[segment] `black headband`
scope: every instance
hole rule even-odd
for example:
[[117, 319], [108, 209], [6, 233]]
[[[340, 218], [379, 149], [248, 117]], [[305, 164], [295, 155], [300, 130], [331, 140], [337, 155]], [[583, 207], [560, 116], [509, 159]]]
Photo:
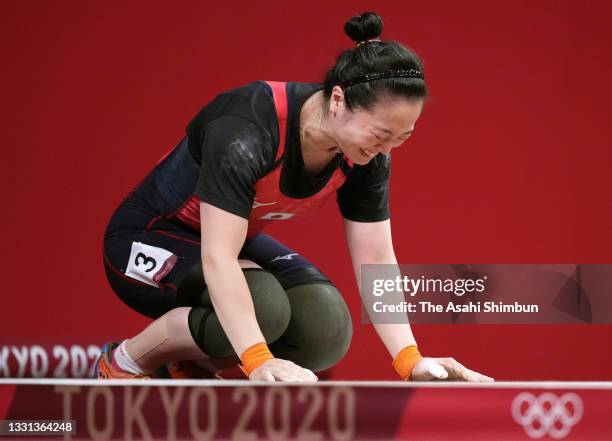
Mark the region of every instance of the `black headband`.
[[418, 70], [414, 69], [410, 69], [406, 70], [388, 70], [383, 72], [362, 74], [356, 77], [340, 83], [338, 84], [344, 89], [345, 89], [353, 85], [376, 80], [392, 78], [416, 78], [424, 80], [424, 76], [422, 72]]

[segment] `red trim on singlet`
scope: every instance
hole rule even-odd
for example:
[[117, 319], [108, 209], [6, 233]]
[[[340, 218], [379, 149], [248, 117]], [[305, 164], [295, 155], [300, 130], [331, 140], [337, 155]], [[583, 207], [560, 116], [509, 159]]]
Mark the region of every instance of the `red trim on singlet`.
[[173, 289], [174, 291], [178, 291], [178, 287], [175, 285], [171, 283], [159, 283], [160, 287], [167, 287]]
[[149, 231], [151, 229], [155, 222], [156, 222], [164, 216], [160, 215], [151, 219], [151, 220], [147, 225], [146, 224], [145, 231]]
[[157, 233], [170, 237], [186, 242], [197, 245], [201, 245], [201, 241], [198, 241], [193, 239], [189, 239], [181, 236], [175, 235], [166, 231], [160, 230], [153, 230], [150, 232], [155, 233]]
[[200, 203], [201, 201], [199, 197], [195, 195], [193, 195], [173, 214], [184, 223], [197, 231], [201, 230], [200, 229]]
[[273, 98], [278, 119], [279, 135], [279, 147], [275, 158], [275, 162], [281, 159], [284, 153], [286, 144], [287, 117], [288, 115], [288, 103], [286, 87], [287, 83], [283, 82], [267, 81], [266, 82], [272, 90], [273, 94]]

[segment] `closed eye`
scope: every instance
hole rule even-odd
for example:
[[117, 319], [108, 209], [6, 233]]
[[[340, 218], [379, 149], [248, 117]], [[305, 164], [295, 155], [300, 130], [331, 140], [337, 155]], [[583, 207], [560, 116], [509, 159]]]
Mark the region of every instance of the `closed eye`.
[[407, 140], [409, 137], [410, 139], [411, 134], [409, 134], [409, 135], [402, 138], [399, 138], [400, 141], [403, 142]]

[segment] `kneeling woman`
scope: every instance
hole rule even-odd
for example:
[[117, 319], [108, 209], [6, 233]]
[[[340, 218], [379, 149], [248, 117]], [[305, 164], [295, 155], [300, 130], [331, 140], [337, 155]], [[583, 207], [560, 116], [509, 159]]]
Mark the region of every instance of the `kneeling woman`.
[[[357, 46], [342, 53], [322, 84], [258, 82], [221, 94], [199, 112], [187, 127], [187, 136], [163, 159], [115, 211], [104, 237], [104, 260], [108, 281], [119, 297], [138, 313], [157, 319], [139, 334], [118, 344], [106, 344], [96, 367], [100, 378], [144, 378], [161, 365], [183, 360], [212, 361], [232, 356], [251, 380], [280, 381], [315, 381], [315, 372], [334, 366], [347, 353], [352, 335], [351, 318], [345, 302], [333, 283], [306, 259], [261, 231], [266, 224], [305, 215], [319, 208], [328, 196], [336, 192], [357, 281], [361, 264], [397, 264], [392, 245], [388, 205], [390, 152], [408, 139], [420, 115], [427, 95], [421, 62], [414, 53], [397, 42], [379, 40], [383, 22], [378, 15], [369, 12], [346, 22], [345, 30]], [[393, 359], [393, 365], [403, 379], [423, 380], [453, 378], [479, 382], [491, 380], [448, 358], [421, 358], [408, 322], [394, 325], [379, 325], [375, 328]]]

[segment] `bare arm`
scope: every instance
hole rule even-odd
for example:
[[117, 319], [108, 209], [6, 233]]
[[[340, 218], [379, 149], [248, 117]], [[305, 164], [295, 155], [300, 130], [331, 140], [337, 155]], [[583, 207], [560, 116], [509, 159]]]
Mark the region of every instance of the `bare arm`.
[[[265, 347], [267, 352], [272, 356], [265, 345], [265, 338], [258, 324], [250, 291], [239, 263], [238, 256], [245, 240], [248, 227], [248, 220], [203, 202], [200, 205], [202, 245], [201, 251], [204, 276], [215, 312], [223, 329], [236, 353], [247, 367], [243, 356], [246, 350], [256, 345]], [[288, 360], [270, 358], [248, 373], [249, 379], [257, 381], [316, 381], [317, 377], [309, 370], [303, 368]]]
[[[356, 279], [360, 286], [361, 274], [361, 264], [398, 264], [394, 253], [391, 234], [390, 220], [367, 223], [357, 222], [345, 219], [344, 223], [345, 233]], [[389, 352], [393, 358], [405, 347], [411, 345], [417, 345], [406, 316], [404, 323], [392, 324], [374, 324], [375, 329]], [[396, 273], [400, 274], [399, 267]]]
[[235, 351], [240, 356], [248, 348], [265, 340], [257, 322], [253, 303], [251, 295], [238, 261], [238, 256], [245, 240], [249, 221], [241, 217], [225, 211], [204, 202], [200, 205], [202, 245], [202, 263], [204, 275], [212, 303], [220, 323]]
[[[378, 222], [366, 223], [356, 222], [345, 219], [345, 232], [354, 270], [358, 285], [360, 285], [361, 275], [361, 264], [398, 264], [394, 253], [389, 220]], [[412, 380], [454, 379], [478, 382], [484, 382], [493, 381], [493, 379], [467, 368], [451, 358], [425, 358], [416, 363], [412, 372]], [[394, 359], [400, 351], [408, 346], [417, 345], [406, 315], [404, 322], [396, 324], [374, 324], [375, 329], [391, 355]], [[401, 275], [399, 267], [396, 268], [397, 275]]]

